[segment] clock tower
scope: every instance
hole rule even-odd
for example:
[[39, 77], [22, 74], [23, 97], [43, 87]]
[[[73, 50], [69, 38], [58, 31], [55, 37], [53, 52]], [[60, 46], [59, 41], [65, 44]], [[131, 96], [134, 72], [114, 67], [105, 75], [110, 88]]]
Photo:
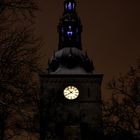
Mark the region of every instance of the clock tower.
[[80, 19], [77, 15], [76, 10], [76, 0], [64, 0], [64, 12], [62, 17], [59, 22], [58, 28], [59, 38], [58, 50], [54, 53], [52, 57], [48, 62], [48, 66], [46, 74], [40, 74], [41, 84], [41, 104], [40, 111], [41, 115], [40, 124], [40, 134], [41, 140], [45, 140], [49, 139], [56, 140], [92, 140], [96, 138], [102, 131], [102, 120], [101, 97], [101, 85], [103, 74], [95, 74], [93, 63], [89, 58], [86, 52], [85, 53], [82, 51], [81, 38], [82, 27]]

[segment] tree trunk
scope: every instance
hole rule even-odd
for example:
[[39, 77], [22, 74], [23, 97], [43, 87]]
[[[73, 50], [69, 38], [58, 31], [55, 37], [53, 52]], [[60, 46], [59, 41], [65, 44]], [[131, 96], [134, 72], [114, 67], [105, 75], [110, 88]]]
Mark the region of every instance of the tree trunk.
[[6, 117], [5, 119], [6, 115], [4, 107], [5, 108], [2, 104], [0, 107], [0, 140], [4, 140], [5, 126], [5, 121]]

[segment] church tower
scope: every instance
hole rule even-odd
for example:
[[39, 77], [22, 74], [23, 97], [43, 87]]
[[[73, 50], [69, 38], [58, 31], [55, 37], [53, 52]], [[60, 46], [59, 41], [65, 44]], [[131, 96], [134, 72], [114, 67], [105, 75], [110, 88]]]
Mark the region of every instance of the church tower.
[[101, 84], [103, 76], [102, 74], [96, 74], [94, 71], [94, 67], [93, 63], [89, 58], [86, 52], [83, 54], [81, 39], [82, 27], [80, 19], [77, 15], [76, 10], [76, 0], [64, 0], [64, 12], [62, 17], [59, 22], [58, 29], [59, 39], [58, 50], [54, 53], [52, 57], [48, 62], [47, 73], [40, 75], [41, 83], [41, 111], [40, 132], [41, 140], [53, 139], [54, 140], [91, 140], [96, 139], [95, 137], [102, 132], [102, 120], [101, 97]]

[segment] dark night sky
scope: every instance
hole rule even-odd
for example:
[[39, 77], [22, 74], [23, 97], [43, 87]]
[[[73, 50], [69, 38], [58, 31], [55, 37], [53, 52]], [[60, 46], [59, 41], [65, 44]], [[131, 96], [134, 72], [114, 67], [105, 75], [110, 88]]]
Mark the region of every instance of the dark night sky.
[[[81, 19], [83, 26], [82, 41], [83, 51], [87, 50], [89, 57], [93, 60], [95, 67], [97, 73], [103, 73], [104, 75], [103, 85], [102, 88], [104, 93], [106, 93], [105, 86], [107, 82], [114, 76], [117, 76], [120, 72], [125, 73], [129, 68], [129, 66], [135, 64], [137, 59], [140, 58], [140, 0], [77, 0], [77, 12]], [[47, 66], [48, 58], [50, 58], [54, 50], [57, 50], [58, 44], [58, 40], [57, 27], [59, 19], [62, 15], [63, 9], [63, 0], [40, 0], [39, 4], [41, 10], [38, 15], [36, 21], [36, 30], [37, 34], [43, 38], [44, 42], [44, 46], [42, 47], [41, 54], [42, 58], [41, 62], [44, 68], [48, 67]]]

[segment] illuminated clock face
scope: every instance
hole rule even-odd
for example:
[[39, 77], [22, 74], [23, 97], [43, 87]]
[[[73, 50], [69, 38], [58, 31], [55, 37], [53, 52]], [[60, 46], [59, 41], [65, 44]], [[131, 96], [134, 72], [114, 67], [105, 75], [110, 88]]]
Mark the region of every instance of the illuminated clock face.
[[64, 89], [64, 94], [65, 98], [70, 99], [68, 100], [73, 100], [77, 98], [79, 95], [79, 91], [76, 87], [72, 86], [69, 86]]

